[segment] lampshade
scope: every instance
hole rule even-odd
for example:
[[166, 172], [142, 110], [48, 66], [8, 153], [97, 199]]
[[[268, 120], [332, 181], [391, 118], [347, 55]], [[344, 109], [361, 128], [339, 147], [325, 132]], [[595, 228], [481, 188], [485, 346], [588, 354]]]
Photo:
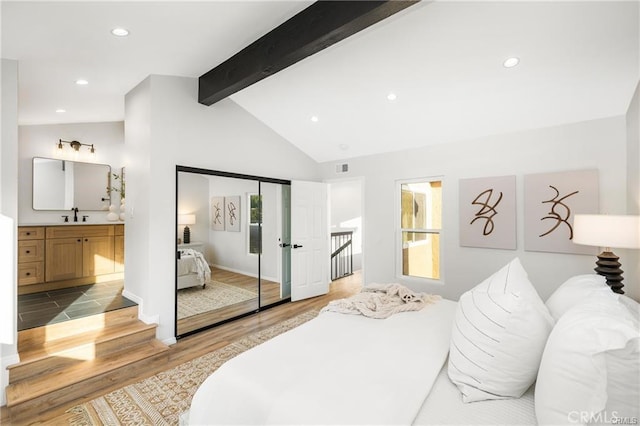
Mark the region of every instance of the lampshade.
[[610, 248], [640, 248], [640, 216], [626, 215], [606, 215], [584, 214], [575, 214], [573, 224], [573, 242], [578, 244]]
[[194, 225], [196, 222], [196, 216], [193, 214], [179, 214], [178, 217], [178, 224], [181, 225]]

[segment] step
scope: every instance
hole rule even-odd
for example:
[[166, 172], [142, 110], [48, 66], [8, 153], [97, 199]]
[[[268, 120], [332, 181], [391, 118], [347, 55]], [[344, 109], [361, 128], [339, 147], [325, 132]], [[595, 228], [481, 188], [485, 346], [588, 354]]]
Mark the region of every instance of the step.
[[18, 332], [18, 352], [21, 354], [44, 346], [55, 340], [67, 338], [71, 336], [86, 332], [100, 330], [106, 327], [114, 326], [137, 320], [138, 316], [138, 305], [106, 312], [99, 314], [35, 328], [24, 330]]
[[105, 329], [88, 331], [75, 335], [47, 342], [44, 346], [31, 349], [20, 353], [20, 363], [8, 366], [9, 374], [9, 383], [14, 383], [32, 376], [50, 373], [59, 369], [64, 368], [120, 350], [124, 347], [135, 345], [155, 338], [156, 324], [149, 325], [137, 320], [136, 321], [109, 327]]
[[68, 368], [59, 370], [46, 374], [26, 379], [9, 385], [6, 389], [7, 406], [10, 411], [12, 420], [42, 412], [108, 387], [113, 383], [124, 381], [143, 363], [146, 367], [150, 362], [166, 363], [169, 347], [158, 340], [154, 339], [134, 346], [127, 347], [103, 357], [81, 362]]

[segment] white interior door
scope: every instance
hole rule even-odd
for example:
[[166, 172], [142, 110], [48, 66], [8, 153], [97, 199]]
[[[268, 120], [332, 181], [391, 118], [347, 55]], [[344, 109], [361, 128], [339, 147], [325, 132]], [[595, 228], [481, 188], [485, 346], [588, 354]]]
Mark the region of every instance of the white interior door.
[[327, 184], [315, 182], [292, 181], [291, 188], [291, 300], [296, 301], [328, 293], [329, 289], [329, 238]]

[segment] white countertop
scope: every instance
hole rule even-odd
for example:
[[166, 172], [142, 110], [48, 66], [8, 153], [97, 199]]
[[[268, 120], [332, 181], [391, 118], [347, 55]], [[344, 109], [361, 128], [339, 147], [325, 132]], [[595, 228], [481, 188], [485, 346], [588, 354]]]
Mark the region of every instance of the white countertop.
[[58, 222], [54, 223], [50, 222], [44, 223], [45, 222], [29, 223], [19, 223], [18, 226], [62, 226], [91, 225], [116, 225], [120, 224], [123, 225], [126, 223], [123, 221], [106, 221], [86, 222], [82, 222], [80, 219], [77, 223], [72, 221], [68, 222]]

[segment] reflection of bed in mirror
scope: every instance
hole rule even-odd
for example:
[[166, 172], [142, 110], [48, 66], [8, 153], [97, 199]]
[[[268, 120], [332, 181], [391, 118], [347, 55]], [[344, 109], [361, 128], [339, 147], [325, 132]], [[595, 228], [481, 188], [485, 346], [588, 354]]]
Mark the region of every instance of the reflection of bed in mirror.
[[178, 290], [198, 286], [205, 288], [206, 284], [211, 278], [211, 272], [208, 264], [203, 254], [202, 244], [198, 243], [192, 243], [190, 244], [183, 244], [179, 245], [179, 251], [180, 255], [177, 264], [177, 269], [178, 281], [177, 286]]

